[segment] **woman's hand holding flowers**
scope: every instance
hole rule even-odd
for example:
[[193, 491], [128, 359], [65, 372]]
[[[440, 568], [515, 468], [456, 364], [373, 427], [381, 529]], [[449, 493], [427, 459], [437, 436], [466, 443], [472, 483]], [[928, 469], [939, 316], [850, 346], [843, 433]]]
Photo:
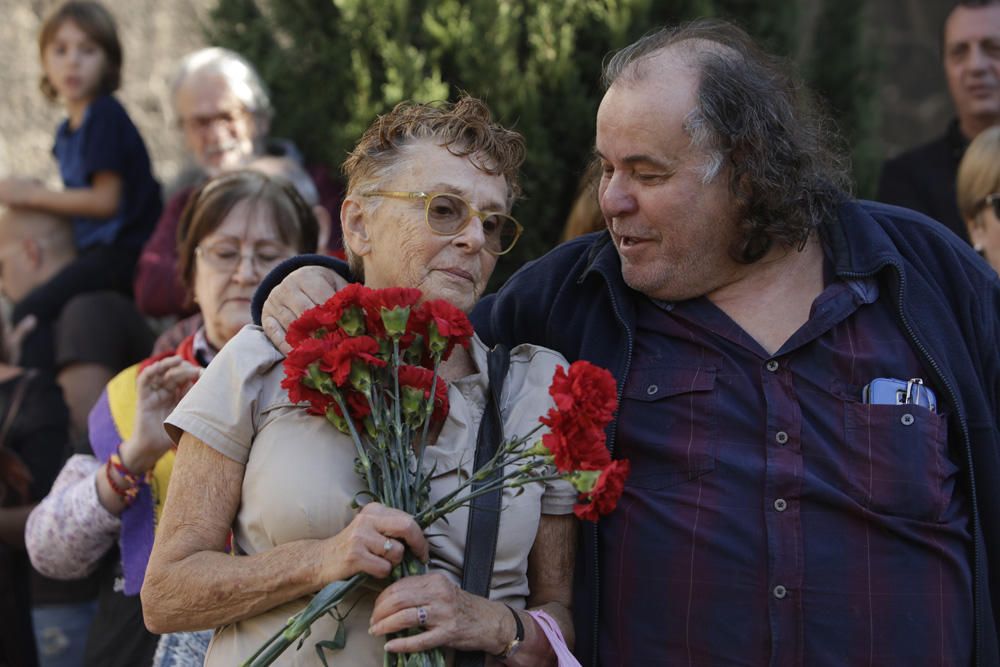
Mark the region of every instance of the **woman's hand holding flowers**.
[[317, 588], [337, 580], [346, 579], [358, 573], [364, 573], [380, 579], [388, 576], [394, 566], [402, 561], [405, 547], [424, 562], [429, 558], [428, 544], [420, 528], [411, 516], [402, 511], [373, 502], [365, 505], [347, 527], [335, 536], [326, 540], [330, 547], [327, 557], [321, 562], [317, 577]]
[[[415, 653], [439, 647], [449, 647], [461, 650], [476, 650], [494, 654], [502, 652], [514, 634], [513, 621], [510, 612], [505, 605], [463, 591], [443, 574], [432, 573], [426, 575], [405, 577], [386, 588], [375, 600], [369, 631], [371, 635], [387, 635], [413, 628], [425, 630], [419, 634], [391, 639], [385, 645], [385, 651], [393, 653]], [[424, 622], [421, 621], [419, 609], [423, 609]]]

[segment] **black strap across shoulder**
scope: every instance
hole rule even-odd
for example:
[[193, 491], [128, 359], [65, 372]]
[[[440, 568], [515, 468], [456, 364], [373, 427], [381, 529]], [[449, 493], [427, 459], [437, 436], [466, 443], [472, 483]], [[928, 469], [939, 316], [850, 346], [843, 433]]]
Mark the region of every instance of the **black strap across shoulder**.
[[[488, 598], [496, 551], [501, 505], [501, 489], [492, 492], [475, 498], [471, 501], [463, 565], [462, 589], [471, 593]], [[486, 407], [478, 434], [474, 463], [474, 471], [478, 469], [493, 457], [503, 439], [503, 428], [500, 407], [500, 398], [510, 361], [508, 348], [499, 343], [488, 353], [488, 366], [489, 388]], [[481, 667], [485, 661], [485, 655], [481, 652], [458, 652], [455, 657], [455, 667]], [[494, 475], [473, 485], [474, 490], [499, 477], [501, 470], [497, 470]]]

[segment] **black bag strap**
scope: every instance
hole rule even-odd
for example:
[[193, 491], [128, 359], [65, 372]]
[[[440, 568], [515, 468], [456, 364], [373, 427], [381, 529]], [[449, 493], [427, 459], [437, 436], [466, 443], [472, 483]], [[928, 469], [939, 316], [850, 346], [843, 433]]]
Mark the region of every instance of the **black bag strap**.
[[[476, 497], [471, 501], [463, 565], [462, 589], [483, 597], [488, 597], [496, 552], [501, 505], [502, 490], [498, 489], [493, 492]], [[493, 457], [503, 439], [503, 427], [500, 409], [500, 399], [510, 360], [509, 351], [504, 345], [498, 344], [488, 353], [488, 366], [489, 388], [486, 406], [478, 434], [474, 463], [474, 471], [478, 469]], [[481, 652], [456, 652], [454, 667], [479, 667], [485, 663], [485, 655]], [[498, 478], [502, 471], [498, 469], [491, 477], [473, 484], [472, 491]]]

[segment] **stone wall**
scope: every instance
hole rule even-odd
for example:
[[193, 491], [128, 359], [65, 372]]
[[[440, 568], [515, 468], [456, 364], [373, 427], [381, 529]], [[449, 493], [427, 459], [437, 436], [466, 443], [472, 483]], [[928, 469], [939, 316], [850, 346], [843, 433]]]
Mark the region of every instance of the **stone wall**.
[[[215, 0], [104, 0], [118, 19], [125, 55], [124, 83], [119, 95], [146, 139], [160, 180], [166, 184], [177, 174], [183, 159], [179, 135], [170, 116], [167, 83], [179, 56], [203, 45], [203, 24]], [[871, 0], [869, 8], [872, 44], [880, 47], [884, 66], [882, 74], [882, 145], [887, 156], [939, 134], [951, 113], [938, 54], [940, 26], [952, 0]], [[0, 115], [0, 175], [12, 173], [37, 176], [58, 184], [55, 166], [49, 152], [54, 128], [61, 117], [61, 109], [47, 104], [36, 87], [41, 70], [37, 53], [37, 36], [43, 14], [56, 3], [52, 0], [0, 0], [0, 43], [5, 44], [4, 66], [0, 70], [0, 90], [4, 91]]]

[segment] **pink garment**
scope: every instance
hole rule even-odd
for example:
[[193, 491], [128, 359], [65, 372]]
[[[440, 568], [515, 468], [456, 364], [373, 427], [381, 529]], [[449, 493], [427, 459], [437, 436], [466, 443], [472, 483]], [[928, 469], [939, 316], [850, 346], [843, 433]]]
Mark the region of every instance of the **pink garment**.
[[557, 622], [549, 615], [545, 612], [540, 610], [526, 611], [537, 623], [547, 638], [557, 657], [558, 663], [558, 667], [581, 667], [580, 663], [572, 654], [567, 645]]
[[25, 539], [28, 553], [35, 569], [47, 576], [58, 579], [76, 579], [84, 577], [93, 571], [117, 538], [120, 530], [120, 519], [112, 514], [101, 504], [97, 494], [95, 473], [101, 472], [102, 465], [94, 456], [77, 454], [71, 457], [64, 466], [48, 495], [30, 514], [26, 524]]

